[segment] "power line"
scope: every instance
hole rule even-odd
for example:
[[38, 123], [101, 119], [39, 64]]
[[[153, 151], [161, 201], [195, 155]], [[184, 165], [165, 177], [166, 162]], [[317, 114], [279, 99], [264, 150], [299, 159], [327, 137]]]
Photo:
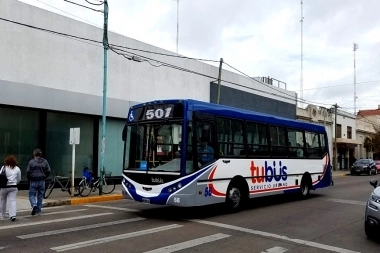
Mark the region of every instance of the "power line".
[[68, 0], [63, 0], [63, 1], [71, 3], [75, 5], [81, 6], [81, 7], [85, 8], [98, 12], [102, 12], [103, 14], [103, 11], [102, 10], [98, 10], [93, 8], [88, 7], [84, 5], [79, 4]]
[[[194, 71], [177, 66], [153, 59], [120, 49], [114, 48], [114, 46], [121, 47], [123, 46], [111, 45], [113, 50], [112, 51], [116, 53], [115, 50], [126, 52], [126, 54], [118, 53], [119, 55], [123, 55], [125, 58], [130, 59], [131, 55], [135, 55], [144, 59], [156, 62], [162, 64], [154, 67], [164, 66], [190, 73], [195, 74], [212, 79], [215, 79], [215, 77], [207, 75]], [[296, 102], [301, 101], [310, 103], [318, 105], [319, 104], [326, 105], [330, 105], [332, 104], [327, 104], [310, 101], [302, 99], [298, 99], [288, 94], [275, 89], [271, 86], [265, 85], [265, 87], [270, 88], [276, 91], [286, 95], [287, 97], [282, 96], [277, 94], [267, 92], [243, 85], [228, 81], [222, 80], [223, 82], [235, 85], [241, 87], [260, 92], [287, 99]], [[54, 34], [70, 38], [74, 38], [74, 39], [103, 44], [103, 42], [98, 41], [68, 34], [58, 32], [38, 27], [18, 22], [2, 18], [0, 20], [1, 20], [23, 26], [30, 28], [35, 29]], [[240, 71], [234, 68], [234, 69], [247, 76], [251, 79], [263, 85], [262, 83], [252, 78]], [[192, 58], [184, 57], [190, 59]], [[148, 63], [152, 65], [149, 61]], [[233, 68], [230, 64], [229, 66]]]

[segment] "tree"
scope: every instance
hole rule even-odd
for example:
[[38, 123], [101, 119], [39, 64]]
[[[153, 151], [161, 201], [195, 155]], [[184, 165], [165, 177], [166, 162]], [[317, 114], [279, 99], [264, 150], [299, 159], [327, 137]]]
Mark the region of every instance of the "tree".
[[376, 159], [380, 159], [380, 131], [377, 131], [372, 140], [372, 149], [374, 153], [374, 157], [372, 158]]
[[371, 152], [372, 150], [372, 139], [370, 137], [366, 137], [364, 141], [363, 146], [366, 150], [366, 157], [368, 157], [368, 152]]

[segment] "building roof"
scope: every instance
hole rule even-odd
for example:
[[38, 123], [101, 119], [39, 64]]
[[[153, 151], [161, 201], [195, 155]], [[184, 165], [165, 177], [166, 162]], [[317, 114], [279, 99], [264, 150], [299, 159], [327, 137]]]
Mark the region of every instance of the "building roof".
[[380, 107], [379, 109], [367, 110], [359, 110], [358, 115], [361, 116], [369, 116], [380, 115]]

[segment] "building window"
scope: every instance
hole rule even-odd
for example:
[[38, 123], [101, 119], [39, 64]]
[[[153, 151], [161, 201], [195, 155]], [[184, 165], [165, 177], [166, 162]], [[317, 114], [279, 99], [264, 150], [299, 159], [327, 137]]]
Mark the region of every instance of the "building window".
[[340, 124], [337, 124], [336, 135], [337, 135], [336, 138], [341, 138], [342, 134], [342, 129]]
[[348, 139], [352, 139], [352, 127], [348, 126], [347, 127], [347, 137]]

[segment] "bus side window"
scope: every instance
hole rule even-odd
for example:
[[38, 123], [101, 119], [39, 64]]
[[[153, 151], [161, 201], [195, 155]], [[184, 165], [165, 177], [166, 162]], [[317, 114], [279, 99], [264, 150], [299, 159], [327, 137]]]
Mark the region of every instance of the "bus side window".
[[274, 126], [270, 126], [271, 145], [271, 155], [274, 157], [285, 157], [287, 156], [286, 137], [285, 132], [286, 134], [286, 129], [283, 127]]
[[267, 125], [258, 123], [250, 122], [246, 122], [247, 141], [248, 155], [250, 157], [270, 156], [269, 155], [268, 140], [267, 129]]
[[217, 121], [217, 128], [218, 144], [219, 150], [223, 155], [230, 156], [245, 156], [244, 139], [243, 125], [243, 121], [239, 120], [230, 119], [222, 118], [217, 118], [216, 123]]

